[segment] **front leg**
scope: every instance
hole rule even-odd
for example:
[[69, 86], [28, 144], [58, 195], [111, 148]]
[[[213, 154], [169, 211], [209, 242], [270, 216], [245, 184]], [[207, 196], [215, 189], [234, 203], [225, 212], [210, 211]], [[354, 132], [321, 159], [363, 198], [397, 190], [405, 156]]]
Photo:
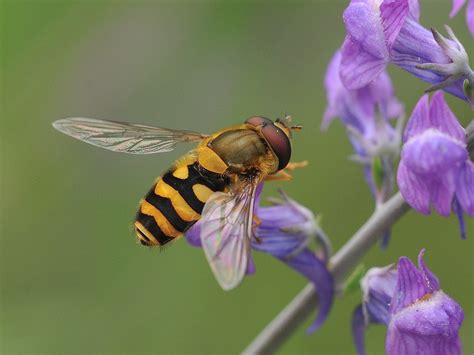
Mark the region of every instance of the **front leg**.
[[292, 176], [286, 171], [292, 171], [296, 169], [305, 167], [309, 164], [307, 160], [304, 161], [298, 162], [292, 162], [287, 165], [287, 167], [281, 170], [274, 174], [270, 175], [268, 175], [265, 179], [265, 181], [288, 181], [292, 180]]
[[292, 162], [288, 163], [287, 167], [283, 170], [287, 170], [292, 171], [299, 168], [303, 168], [307, 166], [310, 163], [306, 160], [298, 162]]
[[269, 175], [263, 180], [267, 181], [288, 181], [292, 180], [292, 176], [284, 170], [281, 170], [275, 173], [276, 174]]

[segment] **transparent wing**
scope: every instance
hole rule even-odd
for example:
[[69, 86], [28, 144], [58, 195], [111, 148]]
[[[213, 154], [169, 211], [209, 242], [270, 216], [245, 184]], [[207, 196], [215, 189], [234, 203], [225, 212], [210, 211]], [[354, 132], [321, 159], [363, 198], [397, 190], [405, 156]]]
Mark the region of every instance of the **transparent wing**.
[[53, 123], [53, 127], [61, 132], [90, 144], [113, 151], [135, 154], [147, 154], [167, 152], [172, 151], [175, 147], [176, 143], [185, 142], [198, 141], [206, 137], [206, 135], [190, 131], [174, 130], [137, 124], [126, 123], [88, 118], [67, 118], [58, 120]]
[[215, 276], [221, 287], [225, 290], [229, 290], [234, 288], [240, 283], [244, 276], [247, 268], [250, 250], [250, 244], [252, 236], [252, 226], [256, 184], [250, 182], [240, 192], [235, 194], [218, 192], [214, 193], [206, 203], [202, 214], [201, 231], [201, 239], [203, 248], [211, 268]]

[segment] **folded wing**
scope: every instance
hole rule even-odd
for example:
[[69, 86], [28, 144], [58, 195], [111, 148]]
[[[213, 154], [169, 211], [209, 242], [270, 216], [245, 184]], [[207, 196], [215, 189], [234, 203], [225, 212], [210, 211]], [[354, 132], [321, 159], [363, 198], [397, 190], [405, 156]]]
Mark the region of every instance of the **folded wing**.
[[252, 236], [252, 226], [256, 184], [252, 183], [248, 183], [239, 193], [226, 193], [218, 192], [214, 193], [206, 203], [202, 215], [201, 228], [201, 240], [204, 251], [211, 268], [215, 276], [221, 287], [225, 290], [229, 290], [235, 288], [242, 280], [246, 272], [250, 251], [250, 244]]

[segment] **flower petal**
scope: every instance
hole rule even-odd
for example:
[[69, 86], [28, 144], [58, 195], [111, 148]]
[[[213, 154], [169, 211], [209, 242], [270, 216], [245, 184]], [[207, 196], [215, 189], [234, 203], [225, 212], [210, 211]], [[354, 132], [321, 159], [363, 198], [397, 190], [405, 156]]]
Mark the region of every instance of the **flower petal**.
[[363, 50], [375, 57], [383, 59], [388, 57], [388, 52], [385, 41], [384, 31], [379, 12], [374, 10], [374, 5], [364, 2], [352, 2], [346, 9], [344, 12], [343, 17], [347, 33]]
[[464, 213], [461, 206], [460, 205], [458, 199], [455, 197], [453, 201], [453, 210], [456, 215], [458, 219], [459, 227], [460, 229], [461, 239], [466, 239], [466, 231], [464, 217]]
[[323, 115], [323, 119], [321, 125], [321, 130], [327, 130], [327, 129], [334, 119], [338, 116], [336, 108], [333, 106], [328, 106], [325, 111]]
[[[432, 32], [424, 27], [419, 23], [410, 18], [407, 18], [397, 37], [396, 41], [392, 47], [392, 51], [390, 52], [391, 58], [397, 65], [402, 65], [405, 69], [409, 70], [409, 67], [416, 67], [417, 64], [426, 63], [446, 64], [451, 62], [450, 58], [445, 53], [438, 43], [434, 40]], [[436, 75], [432, 77], [441, 80], [444, 76]]]
[[253, 259], [253, 256], [250, 254], [248, 262], [247, 270], [246, 271], [246, 275], [251, 275], [255, 274], [256, 270], [255, 263]]
[[355, 309], [352, 316], [352, 335], [355, 346], [358, 354], [361, 355], [366, 355], [365, 346], [365, 336], [366, 324], [364, 315], [362, 305], [359, 304]]
[[426, 287], [421, 273], [411, 261], [406, 257], [400, 257], [397, 267], [398, 274], [396, 287], [393, 296], [390, 310], [392, 315], [411, 305], [431, 291], [426, 288]]
[[259, 185], [258, 183], [255, 193], [255, 200], [254, 204], [255, 208], [260, 205], [261, 195], [264, 187], [264, 183], [262, 181]]
[[474, 36], [474, 1], [472, 0], [470, 0], [468, 3], [466, 10], [466, 19], [467, 25], [472, 36]]
[[363, 293], [363, 308], [371, 323], [375, 323], [388, 324], [390, 317], [390, 304], [395, 288], [397, 280], [397, 270], [391, 265], [384, 267], [374, 267], [369, 270], [360, 282]]
[[465, 2], [465, 0], [453, 0], [452, 7], [451, 11], [449, 15], [451, 18], [457, 15], [457, 14], [464, 4]]
[[431, 195], [431, 199], [433, 206], [438, 213], [439, 214], [446, 217], [450, 215], [453, 198], [455, 189], [454, 176], [450, 171], [447, 174], [439, 176], [435, 181], [431, 181], [430, 185]]
[[[341, 79], [339, 76], [339, 69], [341, 62], [341, 51], [337, 50], [329, 63], [324, 82], [328, 104], [328, 106], [324, 114], [323, 121], [321, 125], [321, 129], [327, 129], [334, 118], [338, 117], [347, 125], [352, 125], [359, 129], [363, 129], [360, 124], [360, 103], [352, 97], [358, 93], [355, 91], [349, 91], [342, 84]], [[362, 113], [363, 116], [370, 116], [370, 113]]]
[[339, 117], [345, 126], [350, 126], [365, 135], [372, 135], [375, 130], [374, 112], [376, 107], [379, 107], [382, 115], [386, 119], [397, 118], [403, 114], [403, 107], [395, 96], [392, 83], [387, 73], [383, 71], [377, 78], [372, 81], [368, 85], [356, 90], [349, 90], [342, 84], [339, 72], [341, 65], [341, 51], [336, 51], [328, 66], [325, 78], [325, 85], [328, 105], [324, 114], [323, 121], [321, 127], [323, 130], [327, 128], [334, 118]]
[[409, 5], [408, 0], [386, 0], [381, 3], [380, 9], [380, 14], [382, 21], [385, 38], [387, 42], [389, 48], [391, 48], [397, 37], [409, 13], [410, 8]]
[[468, 158], [468, 154], [464, 144], [435, 129], [429, 129], [421, 134], [409, 140], [404, 146], [401, 155], [403, 161], [410, 170], [418, 174], [421, 174], [427, 177], [437, 177], [443, 175], [450, 169], [458, 169]]
[[419, 212], [425, 214], [430, 214], [430, 193], [427, 186], [424, 181], [407, 169], [405, 165], [403, 159], [399, 165], [397, 176], [397, 181], [401, 193], [406, 202], [412, 207]]
[[284, 258], [293, 253], [296, 253], [303, 248], [307, 237], [303, 235], [295, 234], [290, 235], [278, 229], [267, 227], [266, 225], [262, 226], [264, 219], [259, 217], [262, 221], [262, 224], [257, 227], [257, 233], [258, 240], [252, 240], [252, 248], [256, 250], [270, 254], [276, 257]]
[[307, 333], [310, 334], [317, 330], [325, 321], [331, 309], [334, 298], [334, 283], [333, 278], [324, 262], [315, 256], [315, 254], [308, 249], [305, 249], [304, 251], [289, 260], [279, 258], [288, 265], [303, 275], [313, 283], [318, 294], [319, 302], [319, 312], [315, 320], [307, 330]]
[[354, 40], [348, 36], [345, 40], [342, 46], [342, 58], [340, 70], [340, 77], [345, 87], [350, 90], [359, 89], [367, 85], [372, 81], [385, 69], [386, 63], [386, 59], [375, 56], [367, 52]]
[[421, 272], [425, 284], [427, 288], [431, 290], [431, 292], [439, 291], [440, 287], [440, 286], [438, 278], [431, 271], [426, 265], [423, 258], [424, 256], [425, 249], [422, 249], [419, 254], [418, 257], [418, 267]]
[[426, 94], [424, 94], [417, 103], [405, 128], [403, 138], [403, 142], [407, 141], [411, 138], [422, 133], [427, 129], [433, 127], [429, 115], [429, 96]]
[[416, 21], [418, 22], [419, 21], [420, 13], [420, 9], [419, 0], [409, 0], [409, 5], [410, 13], [409, 13], [411, 17], [412, 18]]
[[399, 101], [395, 95], [393, 85], [391, 80], [389, 76], [385, 70], [369, 85], [371, 95], [373, 98], [370, 103], [372, 107], [378, 103], [382, 116], [386, 119], [391, 119], [398, 118], [404, 113], [404, 109], [403, 104]]
[[456, 196], [462, 208], [469, 216], [474, 217], [474, 163], [468, 160], [467, 160], [462, 168], [459, 172], [457, 179], [456, 188]]
[[[336, 107], [338, 98], [340, 94], [341, 90], [344, 90], [339, 75], [339, 69], [341, 57], [340, 51], [338, 49], [334, 54], [329, 63], [326, 71], [324, 84], [326, 90], [328, 105], [329, 107], [333, 107], [333, 111], [337, 111]], [[337, 116], [336, 112], [334, 115]]]
[[429, 114], [432, 124], [442, 132], [447, 134], [463, 143], [465, 143], [466, 138], [465, 131], [445, 101], [443, 92], [439, 91], [432, 96], [431, 102], [431, 106], [430, 104]]
[[255, 232], [260, 242], [254, 242], [255, 249], [267, 252], [274, 249], [283, 255], [293, 253], [295, 249], [301, 249], [301, 245], [305, 246], [308, 239], [314, 237], [318, 229], [315, 223], [313, 213], [309, 210], [287, 196], [284, 192], [280, 191], [283, 200], [278, 204], [268, 207], [257, 207], [256, 214], [260, 221]]
[[202, 247], [202, 244], [200, 236], [201, 232], [200, 221], [198, 221], [187, 231], [185, 233], [185, 237], [188, 243], [193, 246], [196, 247]]
[[412, 306], [392, 316], [387, 333], [385, 345], [385, 350], [388, 355], [398, 355], [423, 354], [442, 355], [446, 354], [455, 355], [461, 354], [461, 343], [458, 333], [464, 317], [463, 310], [456, 302], [441, 291], [438, 291], [429, 298], [418, 302]]
[[301, 243], [293, 241], [293, 236], [287, 234], [281, 233], [262, 235], [259, 225], [257, 232], [257, 236], [262, 241], [252, 243], [252, 247], [256, 250], [267, 253], [277, 258], [304, 276], [314, 284], [318, 294], [319, 300], [319, 314], [313, 323], [307, 331], [309, 333], [316, 331], [324, 322], [328, 315], [332, 305], [334, 296], [334, 282], [332, 276], [328, 270], [326, 264], [307, 248], [300, 250]]
[[314, 284], [319, 296], [320, 311], [315, 321], [307, 331], [312, 332], [319, 328], [325, 320], [332, 306], [334, 295], [334, 282], [332, 276], [327, 268], [325, 260], [321, 259], [314, 253], [307, 248], [308, 243], [320, 233], [320, 238], [326, 239], [324, 233], [316, 226], [312, 212], [282, 193], [283, 202], [274, 206], [257, 208], [256, 213], [260, 220], [256, 228], [256, 239], [252, 241], [252, 248], [256, 250], [270, 254], [302, 274]]

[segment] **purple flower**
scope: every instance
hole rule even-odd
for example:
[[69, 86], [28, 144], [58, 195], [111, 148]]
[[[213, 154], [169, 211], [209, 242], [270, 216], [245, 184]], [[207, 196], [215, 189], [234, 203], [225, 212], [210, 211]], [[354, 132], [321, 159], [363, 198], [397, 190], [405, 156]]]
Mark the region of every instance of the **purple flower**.
[[395, 283], [397, 276], [397, 272], [393, 265], [380, 268], [374, 267], [369, 270], [361, 281], [361, 286], [363, 293], [363, 305], [364, 313], [371, 316], [370, 317], [378, 323], [387, 324], [390, 318], [390, 313], [386, 306], [390, 303], [395, 287]]
[[[328, 104], [321, 127], [325, 130], [337, 116], [347, 128], [349, 138], [357, 154], [352, 158], [363, 165], [366, 179], [370, 189], [376, 201], [377, 205], [383, 203], [392, 194], [393, 180], [393, 159], [398, 156], [400, 148], [401, 138], [403, 107], [395, 96], [392, 84], [388, 74], [384, 71], [374, 80], [364, 87], [354, 90], [349, 90], [342, 84], [339, 74], [341, 59], [341, 52], [337, 51], [329, 64], [325, 80]], [[398, 119], [396, 128], [391, 127], [390, 119]]]
[[[252, 249], [272, 255], [289, 266], [312, 282], [318, 292], [320, 313], [308, 330], [308, 333], [314, 332], [323, 324], [328, 315], [332, 305], [334, 296], [334, 281], [326, 265], [331, 252], [331, 245], [328, 239], [316, 222], [313, 213], [282, 193], [282, 199], [272, 200], [274, 204], [269, 207], [262, 207], [258, 206], [260, 195], [258, 191], [255, 214], [260, 222], [255, 226], [255, 238], [252, 242]], [[185, 235], [190, 244], [197, 247], [201, 247], [200, 234], [200, 222], [197, 222]], [[309, 248], [310, 244], [315, 241], [321, 246], [321, 256], [319, 256]], [[246, 274], [251, 274], [256, 271], [251, 257]]]
[[361, 286], [363, 294], [363, 303], [357, 307], [353, 313], [352, 328], [353, 337], [356, 348], [359, 354], [365, 354], [365, 348], [364, 335], [366, 327], [370, 324], [383, 324], [388, 325], [390, 320], [390, 312], [389, 307], [395, 288], [397, 276], [397, 270], [391, 265], [381, 268], [374, 267], [369, 270], [361, 281]]
[[[256, 229], [257, 241], [252, 241], [252, 247], [256, 250], [270, 254], [300, 273], [313, 283], [319, 295], [319, 314], [307, 331], [309, 333], [316, 331], [324, 322], [330, 311], [334, 296], [334, 284], [332, 276], [329, 272], [326, 264], [331, 253], [331, 246], [329, 240], [316, 222], [313, 213], [282, 193], [282, 200], [269, 207], [257, 207], [256, 214], [261, 222]], [[309, 247], [309, 243], [315, 239], [322, 247], [322, 254], [319, 258]]]
[[[474, 0], [468, 0], [468, 3], [466, 9], [466, 22], [471, 33], [474, 37]], [[450, 18], [456, 16], [466, 1], [467, 0], [453, 0], [453, 4], [452, 9], [450, 14]]]
[[[341, 52], [337, 51], [330, 62], [326, 75], [325, 82], [328, 104], [321, 127], [325, 130], [333, 120], [338, 116], [347, 129], [349, 138], [356, 153], [351, 159], [362, 165], [367, 183], [377, 206], [386, 201], [393, 193], [394, 177], [393, 161], [399, 156], [403, 123], [403, 107], [396, 97], [390, 78], [386, 72], [382, 71], [378, 77], [363, 87], [353, 90], [348, 90], [343, 84], [340, 77]], [[390, 232], [386, 231], [381, 245], [385, 247], [388, 243]], [[390, 120], [397, 119], [396, 127], [392, 127]]]
[[418, 268], [406, 257], [400, 257], [396, 270], [392, 266], [371, 269], [361, 283], [364, 294], [363, 303], [354, 310], [352, 324], [354, 341], [359, 354], [365, 354], [364, 336], [365, 328], [370, 324], [384, 324], [388, 326], [385, 347], [387, 355], [398, 354], [461, 354], [461, 344], [458, 333], [463, 320], [463, 312], [461, 307], [441, 290], [438, 279], [427, 267], [423, 260], [424, 248], [418, 255]]
[[465, 238], [465, 233], [463, 221], [463, 211], [470, 216], [474, 216], [474, 164], [468, 157], [466, 133], [446, 103], [443, 94], [439, 92], [434, 94], [430, 104], [428, 95], [424, 95], [417, 104], [414, 110], [405, 130], [403, 139], [404, 143], [397, 175], [397, 179], [400, 191], [407, 203], [419, 212], [428, 215], [432, 206], [440, 215], [448, 216], [452, 209], [457, 214], [461, 225], [461, 235]]
[[469, 65], [467, 55], [462, 45], [449, 28], [447, 29], [452, 40], [448, 40], [435, 31], [431, 32], [419, 24], [419, 8], [417, 0], [352, 0], [350, 4], [346, 9], [343, 16], [347, 34], [342, 49], [342, 56], [340, 72], [342, 81], [348, 89], [357, 89], [365, 86], [376, 78], [385, 68], [391, 62], [423, 80], [434, 85], [428, 90], [434, 90], [442, 88], [459, 98], [466, 99], [464, 92], [463, 83], [465, 79], [473, 86], [474, 74]]
[[406, 257], [400, 257], [398, 264], [398, 277], [390, 308], [391, 315], [385, 343], [385, 350], [388, 355], [395, 354], [431, 354], [436, 355], [453, 354], [461, 354], [461, 343], [458, 332], [464, 317], [462, 307], [443, 292], [435, 275], [428, 269], [423, 260], [424, 249], [418, 255], [418, 268]]

